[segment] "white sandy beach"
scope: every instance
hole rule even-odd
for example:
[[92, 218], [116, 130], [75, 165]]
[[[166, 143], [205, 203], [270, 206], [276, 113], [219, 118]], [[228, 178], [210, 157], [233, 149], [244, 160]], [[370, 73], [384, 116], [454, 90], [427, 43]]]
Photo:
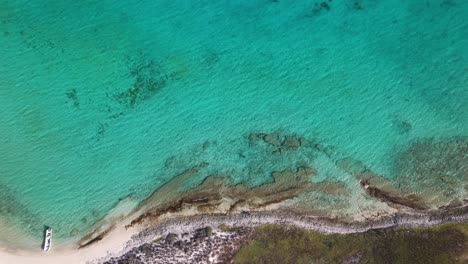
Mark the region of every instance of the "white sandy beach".
[[74, 249], [69, 246], [65, 247], [55, 247], [52, 241], [52, 249], [48, 252], [44, 252], [40, 249], [33, 251], [17, 251], [13, 252], [5, 249], [0, 250], [0, 264], [7, 264], [13, 263], [17, 264], [26, 264], [35, 263], [39, 264], [52, 263], [65, 263], [70, 264], [81, 263], [85, 263], [90, 260], [96, 259], [105, 255], [109, 252], [117, 252], [123, 249], [126, 242], [130, 240], [131, 236], [139, 232], [137, 228], [125, 230], [125, 226], [126, 222], [121, 222], [117, 227], [100, 241], [92, 245], [92, 246], [81, 249]]
[[114, 227], [99, 243], [95, 243], [91, 246], [80, 249], [77, 249], [77, 241], [71, 241], [57, 245], [52, 239], [52, 246], [50, 252], [44, 252], [39, 248], [36, 250], [18, 250], [14, 251], [10, 248], [0, 248], [0, 264], [8, 264], [12, 263], [23, 264], [36, 263], [40, 264], [45, 263], [65, 263], [70, 264], [81, 263], [101, 257], [109, 252], [117, 252], [123, 249], [126, 242], [130, 240], [131, 236], [138, 233], [141, 230], [137, 227], [125, 229], [125, 225], [129, 224], [131, 220], [136, 212], [129, 214], [129, 212], [133, 212], [138, 203], [131, 197], [127, 197], [119, 202], [109, 213], [106, 217], [97, 223], [94, 228], [99, 233], [104, 229]]

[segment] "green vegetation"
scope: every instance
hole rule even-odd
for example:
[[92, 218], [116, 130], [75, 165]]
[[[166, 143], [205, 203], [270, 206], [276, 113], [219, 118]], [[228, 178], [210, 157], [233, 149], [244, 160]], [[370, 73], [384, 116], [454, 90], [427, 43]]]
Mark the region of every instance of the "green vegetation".
[[217, 227], [221, 230], [219, 231], [226, 232], [233, 232], [237, 231], [241, 229], [243, 229], [243, 227], [230, 226], [228, 225], [222, 224]]
[[298, 228], [281, 226], [266, 226], [257, 228], [251, 240], [235, 254], [235, 263], [439, 263], [468, 263], [468, 235], [468, 223], [465, 224], [449, 225], [431, 228], [403, 228], [374, 230], [363, 233], [343, 235], [337, 234], [321, 234], [316, 232], [303, 230]]

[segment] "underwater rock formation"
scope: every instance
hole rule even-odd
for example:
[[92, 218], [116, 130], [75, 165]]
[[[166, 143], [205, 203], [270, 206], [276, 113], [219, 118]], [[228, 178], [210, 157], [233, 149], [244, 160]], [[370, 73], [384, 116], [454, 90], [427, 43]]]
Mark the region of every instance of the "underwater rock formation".
[[168, 72], [164, 70], [161, 63], [158, 63], [154, 60], [150, 60], [137, 63], [130, 68], [130, 74], [134, 81], [133, 85], [127, 90], [116, 95], [116, 99], [123, 105], [128, 106], [131, 108], [135, 107], [137, 103], [151, 98], [160, 90], [166, 87], [167, 83], [178, 78], [176, 72]]
[[[258, 173], [269, 175], [261, 184], [250, 185], [251, 178], [247, 177], [240, 181], [233, 181], [228, 173], [216, 173], [217, 164], [201, 162], [173, 177], [139, 205], [126, 228], [137, 225], [150, 226], [168, 218], [198, 215], [245, 215], [250, 217], [251, 213], [260, 211], [287, 212], [305, 216], [311, 216], [353, 222], [387, 219], [400, 213], [428, 215], [464, 207], [467, 203], [463, 200], [462, 185], [458, 186], [460, 193], [442, 201], [427, 199], [423, 190], [430, 194], [431, 184], [418, 185], [417, 178], [409, 178], [406, 185], [400, 183], [400, 176], [390, 177], [377, 174], [363, 162], [339, 152], [337, 148], [331, 145], [315, 143], [297, 135], [292, 135], [279, 131], [271, 133], [250, 133], [245, 141], [247, 148], [242, 150], [243, 159], [249, 160], [246, 170], [239, 172], [258, 177]], [[423, 172], [431, 171], [436, 176], [440, 171], [440, 167], [445, 171], [455, 171], [460, 178], [460, 182], [466, 184], [466, 171], [465, 165], [466, 139], [457, 139], [427, 145], [432, 140], [424, 140], [411, 146], [397, 157], [404, 160], [402, 164], [423, 162], [419, 165], [413, 164], [410, 171]], [[320, 181], [321, 174], [314, 165], [317, 157], [328, 162], [330, 166], [336, 166], [332, 171], [345, 174], [332, 180]], [[203, 158], [202, 153], [211, 151], [219, 145], [205, 141], [190, 154]], [[168, 168], [177, 168], [187, 159], [172, 155], [164, 166]], [[100, 234], [88, 237], [87, 241], [101, 238]], [[279, 156], [271, 152], [272, 148], [283, 151]], [[302, 160], [305, 154], [310, 158]], [[433, 166], [438, 166], [439, 170], [435, 171]], [[89, 244], [84, 239], [82, 244]], [[195, 177], [200, 181], [192, 181]], [[438, 160], [441, 164], [431, 160]]]
[[295, 170], [276, 171], [272, 173], [273, 182], [264, 184], [260, 186], [249, 188], [243, 184], [233, 185], [229, 185], [224, 178], [220, 177], [211, 176], [205, 179], [199, 186], [184, 192], [179, 193], [177, 197], [173, 197], [170, 201], [165, 195], [170, 190], [179, 189], [174, 185], [182, 183], [184, 178], [189, 177], [198, 171], [203, 165], [194, 168], [180, 175], [157, 191], [145, 202], [152, 205], [154, 201], [160, 201], [160, 205], [153, 208], [131, 222], [131, 226], [135, 224], [141, 223], [146, 220], [156, 219], [160, 216], [169, 212], [175, 213], [192, 206], [201, 212], [215, 212], [221, 210], [220, 207], [224, 208], [224, 212], [238, 212], [245, 209], [253, 210], [294, 198], [312, 187], [309, 177], [316, 174], [314, 169], [307, 167], [299, 167]]
[[361, 180], [360, 183], [364, 188], [369, 195], [385, 202], [405, 206], [413, 209], [420, 210], [424, 210], [428, 208], [421, 203], [416, 196], [411, 195], [407, 196], [399, 196], [370, 185], [369, 180]]
[[[154, 193], [145, 203], [152, 208], [133, 221], [132, 225], [142, 222], [148, 219], [157, 219], [168, 212], [173, 213], [181, 212], [189, 208], [193, 208], [200, 213], [216, 212], [221, 213], [229, 213], [254, 210], [264, 210], [271, 205], [277, 206], [288, 200], [302, 199], [297, 208], [304, 212], [308, 211], [318, 213], [317, 209], [324, 205], [316, 203], [321, 199], [328, 199], [328, 205], [337, 208], [344, 207], [347, 201], [337, 197], [351, 197], [357, 194], [348, 185], [341, 182], [321, 182], [313, 183], [311, 178], [319, 173], [305, 164], [282, 170], [271, 171], [271, 181], [250, 187], [242, 182], [234, 184], [230, 183], [224, 175], [209, 174], [198, 186], [182, 192], [174, 193], [169, 190], [179, 189], [185, 181], [210, 164], [203, 163], [183, 173], [173, 179]], [[414, 178], [408, 174], [394, 178], [400, 182], [409, 181], [404, 184], [399, 184], [375, 173], [361, 161], [346, 157], [335, 160], [336, 166], [348, 173], [360, 184], [367, 195], [398, 210], [408, 210], [423, 211], [444, 206], [453, 199], [463, 195], [453, 195], [448, 199], [441, 201], [426, 200], [426, 196], [421, 191], [431, 192], [432, 183], [419, 183], [421, 173], [434, 178], [429, 182], [446, 180], [445, 185], [450, 186], [459, 183], [466, 182], [466, 170], [462, 165], [466, 160], [466, 141], [458, 139], [446, 144], [431, 145], [418, 143], [403, 154], [400, 159], [405, 164], [412, 163], [411, 172], [420, 174]], [[268, 146], [286, 151], [296, 151], [303, 147], [317, 146], [299, 136], [288, 135], [278, 132], [272, 133], [252, 133], [248, 136], [250, 149], [258, 145], [258, 141]], [[445, 171], [458, 172], [460, 179], [450, 181], [447, 175], [440, 175], [440, 169]], [[324, 150], [334, 146], [328, 146], [320, 150], [323, 154], [333, 160], [335, 154]], [[440, 188], [436, 188], [436, 192], [446, 193]], [[451, 205], [456, 206], [463, 205], [463, 201]], [[289, 206], [288, 210], [295, 210], [293, 206]], [[434, 170], [434, 166], [438, 168], [439, 172]], [[428, 147], [432, 152], [427, 154]], [[434, 174], [429, 175], [428, 170]], [[459, 188], [463, 187], [460, 183]]]
[[396, 176], [394, 181], [405, 191], [409, 190], [415, 192], [427, 202], [435, 204], [439, 206], [447, 204], [461, 197], [467, 198], [468, 174], [468, 137], [458, 137], [443, 140], [427, 139], [422, 139], [413, 143], [395, 159], [394, 166], [394, 172]]

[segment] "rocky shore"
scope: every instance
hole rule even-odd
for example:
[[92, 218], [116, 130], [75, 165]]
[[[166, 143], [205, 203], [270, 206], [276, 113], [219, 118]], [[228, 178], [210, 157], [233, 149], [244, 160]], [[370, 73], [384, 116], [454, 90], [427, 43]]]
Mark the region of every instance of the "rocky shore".
[[[135, 235], [127, 243], [125, 249], [120, 252], [111, 254], [88, 263], [223, 263], [223, 260], [228, 259], [249, 237], [250, 233], [241, 228], [246, 227], [253, 227], [270, 224], [292, 226], [307, 230], [313, 230], [322, 233], [332, 233], [347, 234], [365, 232], [369, 230], [397, 227], [425, 227], [453, 223], [461, 223], [468, 222], [468, 205], [454, 209], [440, 210], [420, 214], [416, 213], [412, 214], [403, 213], [377, 219], [360, 222], [345, 222], [327, 218], [299, 215], [294, 213], [273, 211], [267, 212], [245, 212], [233, 215], [203, 215], [161, 220], [158, 224]], [[229, 227], [232, 232], [225, 232], [226, 227]]]
[[105, 264], [122, 263], [222, 263], [226, 263], [233, 258], [234, 253], [252, 236], [252, 230], [246, 229], [235, 229], [223, 230], [223, 228], [214, 228], [209, 227], [199, 228], [188, 232], [168, 233], [165, 237], [161, 237], [133, 248], [121, 256], [112, 257], [104, 262]]

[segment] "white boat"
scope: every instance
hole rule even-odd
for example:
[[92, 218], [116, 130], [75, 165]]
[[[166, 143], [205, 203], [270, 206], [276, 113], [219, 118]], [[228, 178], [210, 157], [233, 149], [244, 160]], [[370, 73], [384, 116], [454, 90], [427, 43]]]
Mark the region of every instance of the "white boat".
[[51, 245], [52, 234], [52, 230], [49, 226], [45, 231], [45, 235], [43, 245], [43, 249], [44, 251], [48, 251], [50, 249]]

